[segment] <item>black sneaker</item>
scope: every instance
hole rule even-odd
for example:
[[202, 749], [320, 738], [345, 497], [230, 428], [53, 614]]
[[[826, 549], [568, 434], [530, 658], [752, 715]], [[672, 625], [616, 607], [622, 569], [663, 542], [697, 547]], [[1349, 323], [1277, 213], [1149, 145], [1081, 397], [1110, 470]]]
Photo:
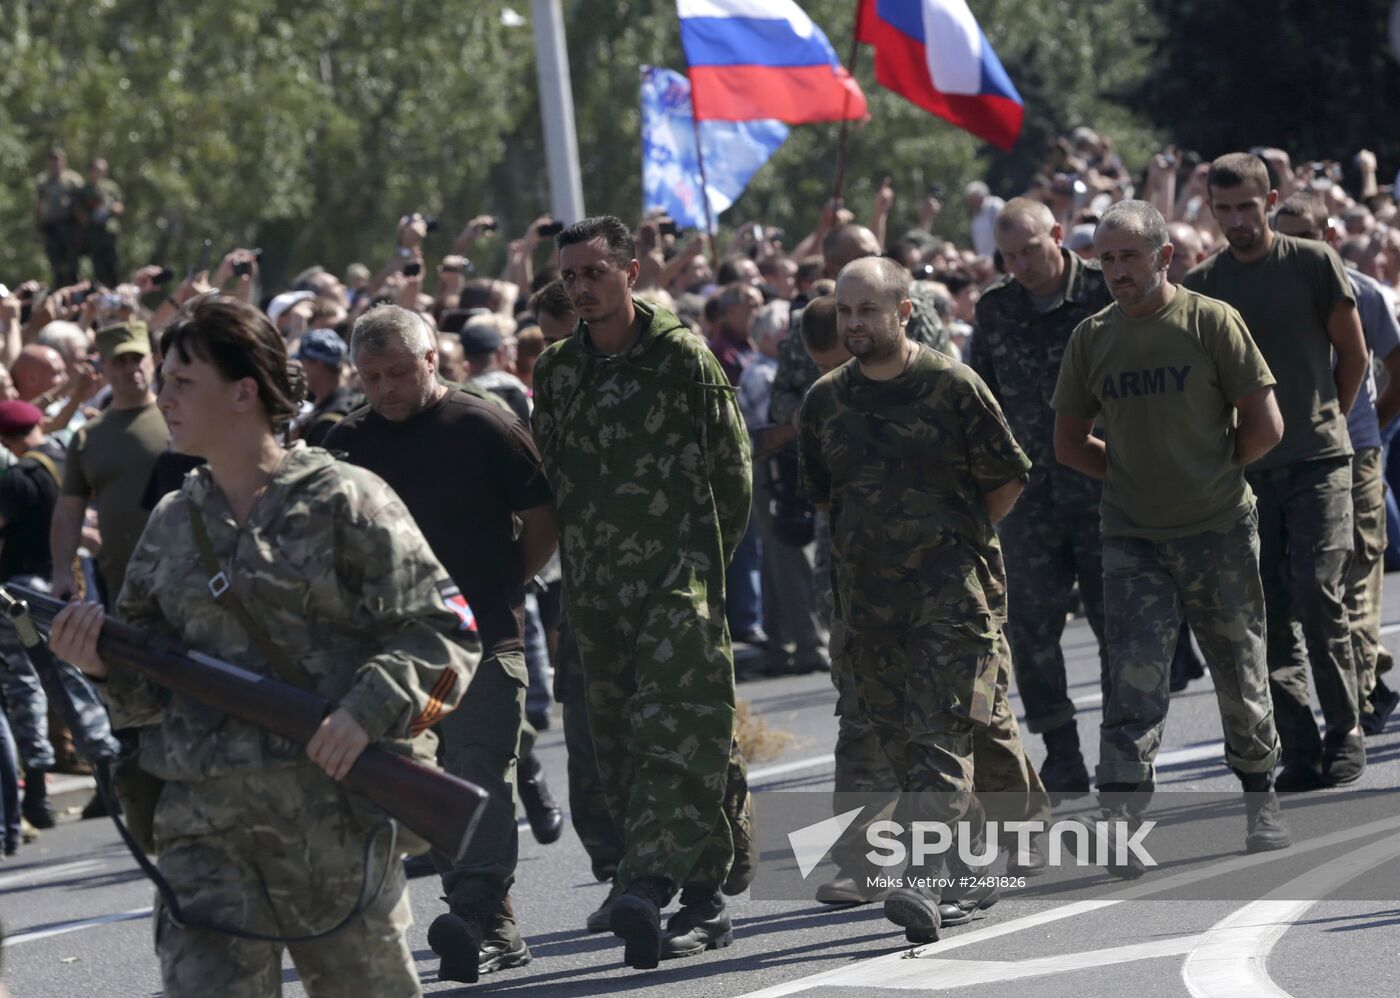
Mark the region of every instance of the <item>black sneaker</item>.
[[520, 757], [518, 769], [518, 790], [533, 835], [540, 844], [552, 844], [562, 835], [563, 815], [551, 793], [544, 775], [542, 765], [534, 751]]
[[669, 882], [660, 877], [639, 877], [614, 902], [609, 922], [612, 933], [625, 941], [624, 961], [627, 966], [637, 969], [652, 969], [659, 965], [662, 940], [660, 911], [670, 900], [671, 890]]
[[686, 888], [681, 895], [682, 907], [667, 923], [661, 954], [662, 959], [676, 959], [698, 955], [709, 950], [725, 948], [732, 944], [734, 939], [731, 920], [720, 892], [711, 888]]
[[485, 934], [484, 919], [480, 911], [454, 906], [449, 912], [439, 915], [429, 927], [428, 936], [429, 947], [440, 957], [439, 980], [474, 984], [479, 978], [481, 949]]
[[1361, 717], [1361, 726], [1366, 735], [1377, 735], [1383, 731], [1387, 721], [1400, 703], [1400, 692], [1392, 690], [1382, 681], [1378, 679], [1368, 698], [1371, 709]]

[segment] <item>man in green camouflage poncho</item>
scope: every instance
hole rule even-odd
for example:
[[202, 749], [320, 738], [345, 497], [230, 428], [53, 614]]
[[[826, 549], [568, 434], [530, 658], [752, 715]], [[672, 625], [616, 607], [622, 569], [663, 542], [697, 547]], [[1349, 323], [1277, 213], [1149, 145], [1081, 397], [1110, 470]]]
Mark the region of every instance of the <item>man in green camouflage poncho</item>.
[[[804, 400], [799, 422], [803, 490], [814, 503], [830, 507], [836, 616], [844, 625], [857, 694], [905, 795], [905, 817], [966, 824], [970, 855], [981, 852], [982, 809], [973, 794], [975, 732], [991, 723], [1005, 647], [999, 630], [1005, 619], [1005, 577], [994, 525], [1012, 506], [1031, 467], [987, 388], [971, 369], [907, 339], [903, 331], [911, 310], [905, 269], [892, 261], [876, 257], [848, 264], [836, 282], [838, 327], [842, 342], [855, 359], [817, 382]], [[940, 926], [996, 901], [995, 888], [973, 888], [954, 901], [943, 899], [936, 884], [942, 860], [910, 865], [912, 879], [886, 896], [885, 913], [914, 943], [936, 940]]]
[[[732, 655], [725, 620], [724, 568], [746, 525], [752, 495], [748, 438], [731, 387], [705, 343], [686, 329], [674, 315], [631, 296], [638, 272], [632, 236], [620, 220], [606, 216], [577, 223], [559, 235], [561, 278], [581, 321], [573, 336], [544, 352], [536, 367], [535, 434], [558, 507], [568, 619], [582, 660], [599, 775], [626, 844], [616, 879], [628, 889], [613, 905], [610, 928], [625, 941], [628, 966], [653, 967], [659, 959], [726, 945], [733, 938], [720, 890], [733, 857], [733, 843], [721, 805], [735, 734], [735, 698]], [[664, 947], [658, 914], [680, 888], [682, 908], [668, 923]]]

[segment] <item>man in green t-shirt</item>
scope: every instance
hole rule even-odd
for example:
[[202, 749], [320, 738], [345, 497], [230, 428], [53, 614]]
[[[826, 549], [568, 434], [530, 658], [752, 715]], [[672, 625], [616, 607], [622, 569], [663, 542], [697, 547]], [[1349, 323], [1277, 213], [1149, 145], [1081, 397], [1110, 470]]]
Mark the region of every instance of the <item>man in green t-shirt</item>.
[[[1230, 245], [1188, 273], [1182, 286], [1228, 303], [1238, 310], [1278, 382], [1275, 396], [1284, 421], [1284, 439], [1265, 458], [1249, 466], [1246, 476], [1258, 500], [1261, 573], [1266, 593], [1270, 683], [1283, 751], [1279, 790], [1299, 790], [1351, 782], [1360, 777], [1366, 763], [1343, 582], [1352, 551], [1351, 445], [1345, 421], [1366, 371], [1368, 355], [1351, 285], [1335, 252], [1320, 242], [1292, 238], [1271, 231], [1266, 216], [1277, 200], [1261, 158], [1237, 152], [1213, 161], [1207, 180], [1211, 207]], [[1305, 666], [1292, 655], [1294, 614], [1301, 624], [1326, 725], [1325, 742], [1313, 718]]]
[[[1197, 638], [1213, 677], [1225, 735], [1226, 759], [1246, 790], [1249, 852], [1284, 848], [1291, 843], [1279, 816], [1271, 775], [1280, 753], [1267, 682], [1264, 591], [1260, 580], [1254, 499], [1242, 468], [1266, 454], [1282, 437], [1282, 421], [1273, 396], [1274, 378], [1235, 309], [1173, 285], [1164, 278], [1172, 253], [1163, 217], [1148, 203], [1130, 200], [1113, 206], [1099, 222], [1094, 245], [1116, 303], [1078, 326], [1067, 347], [1053, 399], [1056, 459], [1104, 482], [1101, 513], [1108, 671], [1097, 780], [1102, 807], [1113, 816], [1139, 821], [1154, 787], [1154, 767], [1169, 704], [1170, 667], [1183, 614]], [[1132, 860], [1109, 870], [1122, 878], [1140, 876], [1145, 868]], [[1105, 440], [1092, 435], [1096, 418], [1102, 420]]]
[[[817, 381], [803, 401], [798, 422], [802, 488], [809, 501], [830, 511], [835, 616], [846, 628], [845, 650], [861, 702], [906, 800], [921, 810], [915, 817], [961, 827], [969, 855], [980, 855], [984, 811], [973, 794], [975, 735], [992, 722], [1006, 646], [1000, 632], [1006, 617], [1006, 577], [994, 524], [1008, 512], [1023, 488], [1030, 466], [989, 389], [971, 369], [905, 336], [911, 310], [907, 270], [887, 258], [865, 258], [846, 265], [837, 280], [837, 323], [840, 339], [855, 359]], [[937, 859], [910, 864], [910, 878], [886, 896], [885, 913], [914, 943], [936, 940], [940, 926], [996, 901], [996, 888], [978, 886], [952, 902], [936, 885], [943, 864]], [[975, 872], [950, 855], [962, 875]]]

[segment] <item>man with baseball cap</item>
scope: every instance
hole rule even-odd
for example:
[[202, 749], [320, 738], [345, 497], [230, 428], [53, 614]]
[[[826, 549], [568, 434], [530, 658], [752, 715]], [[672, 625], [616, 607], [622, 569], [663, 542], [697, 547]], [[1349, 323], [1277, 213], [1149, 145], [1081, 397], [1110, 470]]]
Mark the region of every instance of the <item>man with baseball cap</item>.
[[302, 364], [314, 408], [296, 422], [294, 431], [298, 438], [313, 446], [322, 446], [329, 431], [347, 415], [364, 404], [364, 397], [349, 384], [347, 364], [348, 346], [337, 332], [325, 328], [309, 330], [301, 340], [294, 356]]
[[508, 404], [513, 412], [528, 424], [530, 417], [529, 389], [517, 377], [506, 370], [501, 357], [504, 339], [501, 333], [499, 316], [491, 315], [478, 315], [468, 320], [460, 334], [463, 351], [468, 367], [468, 381], [494, 394]]
[[132, 320], [99, 329], [95, 342], [112, 395], [111, 405], [98, 417], [88, 422], [75, 433], [68, 447], [60, 497], [54, 515], [50, 539], [54, 569], [54, 592], [65, 599], [74, 592], [73, 566], [88, 503], [95, 503], [102, 543], [97, 560], [104, 603], [113, 604], [124, 580], [126, 565], [150, 514], [140, 503], [157, 458], [167, 447], [170, 434], [158, 409], [152, 386], [151, 346], [148, 328], [143, 322]]
[[[0, 479], [0, 581], [21, 585], [48, 593], [54, 568], [48, 543], [50, 523], [58, 497], [65, 459], [63, 446], [43, 432], [43, 412], [29, 402], [14, 400], [0, 402], [0, 444], [18, 460]], [[53, 827], [54, 816], [47, 797], [45, 773], [55, 767], [56, 757], [48, 736], [47, 699], [35, 669], [12, 627], [0, 627], [0, 683], [5, 689], [10, 724], [26, 772], [26, 785], [21, 814], [37, 828]], [[94, 692], [74, 669], [62, 668], [60, 678], [74, 702], [84, 731], [79, 733], [78, 743], [100, 747], [114, 756], [117, 750], [105, 709]]]

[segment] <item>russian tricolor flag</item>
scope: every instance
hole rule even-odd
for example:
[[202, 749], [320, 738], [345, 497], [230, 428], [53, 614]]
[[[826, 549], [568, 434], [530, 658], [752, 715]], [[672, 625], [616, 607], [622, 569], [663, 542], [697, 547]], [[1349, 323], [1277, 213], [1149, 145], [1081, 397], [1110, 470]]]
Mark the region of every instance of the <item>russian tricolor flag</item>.
[[1003, 149], [1009, 150], [1018, 138], [1024, 114], [1023, 102], [964, 0], [861, 0], [857, 38], [876, 47], [876, 81], [917, 105]]
[[711, 119], [738, 121], [774, 119], [791, 124], [864, 118], [868, 115], [866, 100], [857, 83], [842, 66], [822, 30], [791, 0], [677, 0], [682, 42], [689, 65], [694, 117], [698, 120]]

